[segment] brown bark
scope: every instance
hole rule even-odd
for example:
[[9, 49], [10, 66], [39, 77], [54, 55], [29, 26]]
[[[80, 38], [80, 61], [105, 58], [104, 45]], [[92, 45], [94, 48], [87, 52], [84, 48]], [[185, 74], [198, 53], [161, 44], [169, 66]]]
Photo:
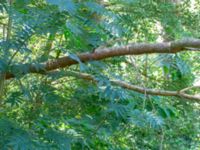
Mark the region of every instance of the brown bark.
[[[93, 60], [102, 60], [104, 59], [118, 56], [133, 55], [151, 54], [156, 53], [175, 53], [183, 51], [200, 51], [200, 39], [184, 39], [182, 40], [169, 42], [157, 43], [134, 43], [124, 46], [108, 48], [103, 48], [102, 50], [94, 52], [95, 53], [82, 53], [77, 55], [79, 58], [81, 62], [85, 62]], [[20, 66], [12, 66], [14, 67], [18, 67], [19, 69], [25, 66], [29, 68], [27, 72], [22, 73], [22, 74], [33, 73], [41, 73], [41, 74], [57, 69], [62, 68], [76, 64], [78, 64], [78, 61], [73, 59], [69, 56], [65, 56], [57, 59], [56, 60], [52, 60], [39, 64], [42, 67], [37, 67], [38, 65], [29, 64], [25, 64]], [[6, 74], [6, 79], [9, 79], [15, 77], [14, 73], [8, 72]]]
[[[112, 79], [110, 80], [111, 84], [122, 87], [123, 88], [134, 91], [139, 93], [152, 95], [161, 96], [173, 96], [181, 98], [185, 98], [185, 99], [197, 102], [200, 102], [200, 96], [198, 95], [192, 95], [185, 93], [191, 89], [198, 88], [200, 87], [200, 86], [198, 86], [188, 87], [179, 91], [173, 91], [165, 90], [155, 89], [147, 88], [136, 85], [134, 85], [130, 83], [124, 81], [118, 80], [112, 80]], [[64, 74], [67, 76], [71, 76], [82, 79], [89, 81], [97, 82], [95, 78], [91, 75], [90, 74], [75, 72], [69, 71]]]

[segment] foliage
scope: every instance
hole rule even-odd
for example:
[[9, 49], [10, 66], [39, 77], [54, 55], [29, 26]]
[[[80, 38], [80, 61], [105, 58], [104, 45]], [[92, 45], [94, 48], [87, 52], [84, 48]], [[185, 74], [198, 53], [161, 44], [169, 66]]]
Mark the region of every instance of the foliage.
[[[189, 102], [181, 98], [152, 96], [145, 93], [141, 94], [111, 84], [110, 79], [124, 80], [141, 86], [172, 90], [179, 90], [194, 84], [199, 75], [199, 53], [184, 52], [179, 54], [146, 55], [142, 56], [127, 56], [116, 58], [112, 58], [102, 61], [91, 61], [87, 63], [82, 63], [76, 54], [84, 52], [90, 52], [101, 46], [105, 47], [117, 46], [133, 42], [144, 42], [167, 41], [187, 37], [199, 37], [200, 33], [199, 26], [199, 10], [200, 4], [199, 0], [194, 0], [194, 4], [188, 1], [175, 2], [171, 0], [112, 0], [106, 1], [84, 0], [13, 0], [13, 4], [3, 0], [0, 4], [0, 73], [10, 71], [17, 77], [6, 81], [0, 104], [0, 149], [24, 150], [41, 149], [63, 150], [73, 149], [126, 150], [133, 149], [138, 150], [167, 149], [196, 150], [200, 148], [200, 112], [198, 103]], [[30, 65], [20, 67], [24, 63], [37, 65], [38, 69], [44, 67], [39, 64], [47, 60], [52, 60], [67, 55], [80, 64], [45, 75], [33, 74], [24, 75], [29, 69]], [[69, 75], [69, 71], [90, 74], [96, 79], [96, 83], [88, 81]], [[10, 33], [12, 38], [7, 38]]]

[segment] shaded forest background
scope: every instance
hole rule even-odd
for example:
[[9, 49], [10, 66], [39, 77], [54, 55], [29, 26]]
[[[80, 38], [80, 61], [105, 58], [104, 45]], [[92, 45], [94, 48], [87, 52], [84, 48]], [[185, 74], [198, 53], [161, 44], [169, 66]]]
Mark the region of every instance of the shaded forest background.
[[0, 0], [0, 137], [0, 150], [71, 150], [93, 150], [192, 150], [200, 149], [200, 70], [200, 39], [200, 0], [82, 0]]

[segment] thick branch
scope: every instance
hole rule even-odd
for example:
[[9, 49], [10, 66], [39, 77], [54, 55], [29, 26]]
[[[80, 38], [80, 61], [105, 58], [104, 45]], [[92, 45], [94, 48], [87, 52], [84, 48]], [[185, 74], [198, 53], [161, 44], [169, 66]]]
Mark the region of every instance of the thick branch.
[[[139, 55], [143, 54], [162, 53], [177, 53], [177, 52], [189, 50], [190, 51], [195, 51], [199, 50], [200, 46], [200, 39], [184, 39], [182, 40], [169, 42], [157, 43], [151, 44], [153, 43], [134, 43], [124, 46], [108, 48], [104, 48], [93, 53], [86, 53], [78, 54], [77, 56], [79, 57], [80, 61], [85, 62], [93, 60], [100, 60], [112, 57], [128, 55]], [[25, 64], [23, 65], [28, 67], [28, 72], [24, 72], [23, 74], [32, 73], [42, 73], [50, 71], [57, 69], [62, 68], [73, 65], [78, 63], [77, 61], [68, 56], [64, 56], [66, 57], [62, 57], [55, 60], [51, 60], [47, 62], [40, 64], [41, 67], [39, 69], [37, 66], [30, 64]], [[6, 73], [6, 79], [9, 79], [14, 77], [15, 75], [11, 73]], [[18, 67], [24, 67], [20, 66]]]

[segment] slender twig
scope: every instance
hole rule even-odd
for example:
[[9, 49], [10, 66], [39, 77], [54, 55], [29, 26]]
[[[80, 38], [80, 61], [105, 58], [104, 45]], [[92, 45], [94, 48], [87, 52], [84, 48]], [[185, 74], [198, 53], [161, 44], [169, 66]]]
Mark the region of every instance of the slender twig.
[[12, 10], [11, 5], [12, 7], [13, 0], [8, 0], [9, 6], [9, 15], [8, 22], [7, 31], [7, 35], [6, 39], [7, 41], [10, 40], [11, 36], [12, 22]]
[[30, 34], [29, 36], [28, 34], [26, 41], [24, 41], [22, 42], [21, 46], [18, 47], [11, 57], [8, 63], [8, 66], [10, 66], [15, 56], [16, 56], [20, 49], [21, 48], [25, 45], [27, 40], [31, 38], [32, 36], [32, 34]]
[[[111, 84], [122, 87], [123, 88], [137, 92], [144, 94], [145, 92], [150, 95], [165, 96], [176, 96], [174, 97], [184, 98], [190, 100], [197, 101], [195, 102], [200, 102], [200, 96], [196, 95], [193, 95], [187, 94], [183, 92], [185, 89], [177, 91], [162, 90], [158, 89], [145, 88], [137, 85], [134, 85], [130, 83], [123, 81], [114, 79], [110, 79]], [[84, 73], [77, 72], [71, 71], [67, 71], [65, 75], [63, 76], [72, 76], [78, 78], [79, 78], [97, 83], [97, 80], [91, 75]]]
[[100, 122], [96, 127], [94, 130], [94, 131], [91, 136], [97, 135], [96, 134], [101, 127], [104, 123], [107, 118], [107, 116], [105, 115]]

